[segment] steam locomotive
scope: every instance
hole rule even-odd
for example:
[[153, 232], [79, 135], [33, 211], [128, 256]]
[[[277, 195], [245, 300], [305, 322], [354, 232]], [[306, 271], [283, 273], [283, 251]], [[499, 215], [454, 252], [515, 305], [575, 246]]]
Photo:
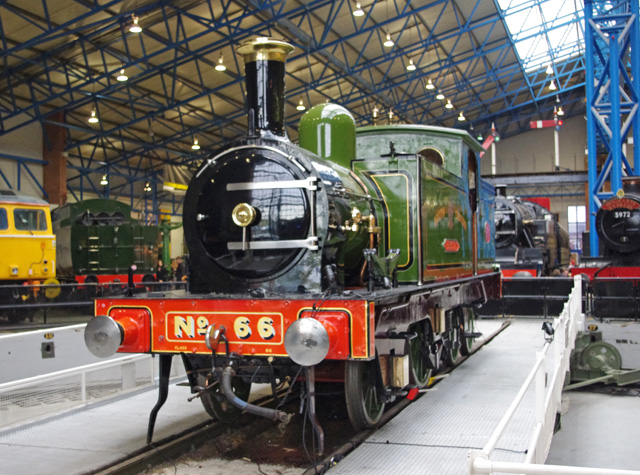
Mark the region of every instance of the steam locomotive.
[[[589, 251], [581, 258], [580, 265], [570, 269], [573, 275], [584, 275], [589, 281], [590, 314], [598, 318], [618, 318], [637, 319], [640, 314], [640, 181], [638, 177], [625, 177], [623, 181], [623, 188], [617, 192], [615, 197], [603, 202], [596, 215], [596, 229], [599, 239], [600, 247], [599, 251], [600, 257], [588, 257]], [[582, 241], [588, 243], [588, 232]]]
[[570, 249], [569, 236], [566, 230], [559, 225], [557, 217], [548, 210], [539, 204], [516, 197], [497, 196], [496, 201], [495, 215], [496, 235], [495, 241], [496, 251], [496, 260], [500, 265], [505, 278], [516, 276], [534, 277], [549, 276], [553, 270], [562, 267], [568, 266], [570, 262]]
[[325, 104], [311, 108], [299, 123], [300, 147], [287, 140], [283, 121], [285, 58], [294, 48], [283, 41], [259, 37], [240, 46], [238, 51], [244, 58], [247, 90], [248, 134], [205, 160], [190, 182], [184, 202], [183, 226], [190, 257], [189, 291], [154, 292], [130, 297], [96, 299], [95, 316], [86, 327], [85, 340], [90, 351], [102, 357], [118, 352], [159, 354], [160, 376], [159, 399], [149, 419], [148, 438], [151, 442], [156, 415], [166, 398], [172, 355], [181, 354], [192, 389], [212, 416], [231, 423], [243, 411], [286, 423], [292, 414], [248, 403], [252, 383], [270, 383], [277, 401], [279, 385], [306, 384], [306, 409], [322, 452], [323, 433], [315, 412], [316, 382], [327, 381], [343, 383], [348, 415], [355, 428], [376, 427], [387, 403], [427, 385], [434, 370], [468, 352], [474, 336], [473, 307], [500, 295], [500, 275], [494, 267], [494, 190], [480, 179], [478, 155], [482, 147], [464, 131], [414, 125], [356, 128], [352, 115], [339, 105]]

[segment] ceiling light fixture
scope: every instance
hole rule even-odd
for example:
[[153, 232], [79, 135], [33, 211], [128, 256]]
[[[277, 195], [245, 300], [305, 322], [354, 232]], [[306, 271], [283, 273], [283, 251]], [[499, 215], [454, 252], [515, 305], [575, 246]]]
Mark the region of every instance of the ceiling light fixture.
[[545, 73], [548, 75], [549, 75], [553, 74], [553, 69], [551, 65], [552, 64], [549, 64], [546, 69]]
[[390, 33], [387, 32], [386, 37], [386, 41], [383, 43], [385, 47], [389, 48], [395, 45], [394, 44], [394, 43], [390, 36]]
[[550, 84], [549, 85], [549, 90], [553, 90], [551, 91], [557, 90], [557, 87], [554, 80], [552, 79]]
[[133, 33], [140, 33], [142, 32], [142, 28], [139, 26], [138, 21], [139, 23], [139, 18], [135, 15], [132, 16], [133, 23], [129, 29], [130, 32]]
[[108, 185], [109, 182], [108, 181], [106, 173], [102, 178], [100, 182], [100, 184], [104, 186]]
[[482, 134], [478, 134], [477, 139], [480, 142], [482, 142], [483, 138]]
[[425, 86], [427, 90], [431, 90], [435, 89], [435, 85], [433, 83], [431, 79], [428, 79], [426, 86]]
[[144, 189], [145, 192], [149, 192], [152, 191], [150, 182], [145, 182]]
[[447, 105], [446, 103], [445, 108], [450, 109], [452, 109], [454, 107], [453, 104], [452, 104], [450, 99], [447, 100]]
[[456, 119], [459, 121], [465, 121], [466, 119], [466, 118], [463, 113], [462, 110], [459, 114], [458, 118]]
[[439, 90], [436, 96], [436, 99], [440, 100], [444, 100], [445, 98], [444, 94], [440, 91]]
[[95, 108], [93, 108], [91, 112], [89, 119], [88, 117], [88, 122], [93, 124], [99, 122], [99, 118], [97, 117], [97, 113]]
[[361, 6], [362, 5], [358, 2], [356, 2], [356, 8], [353, 12], [353, 16], [359, 17], [364, 16], [365, 13]]
[[562, 106], [560, 106], [557, 111], [557, 115], [562, 116], [566, 113], [563, 110]]
[[116, 77], [117, 81], [121, 82], [125, 82], [128, 80], [128, 76], [125, 74], [125, 70], [123, 67], [120, 71], [119, 75]]
[[194, 139], [192, 146], [191, 145], [192, 150], [199, 150], [200, 148], [200, 144], [199, 146], [198, 140], [199, 139], [195, 138]]
[[409, 61], [409, 63], [406, 67], [406, 68], [408, 71], [412, 71], [416, 70], [416, 66], [411, 58]]
[[221, 72], [226, 70], [227, 69], [225, 65], [223, 63], [223, 56], [221, 52], [217, 65], [216, 63], [215, 70], [216, 70]]
[[300, 98], [300, 100], [296, 108], [299, 111], [303, 111], [307, 108], [305, 106], [302, 98]]

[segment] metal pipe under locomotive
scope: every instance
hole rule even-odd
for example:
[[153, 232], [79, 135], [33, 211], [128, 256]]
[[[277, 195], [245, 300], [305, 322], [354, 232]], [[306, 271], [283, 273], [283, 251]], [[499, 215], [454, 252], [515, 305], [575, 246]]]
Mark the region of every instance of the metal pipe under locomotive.
[[358, 131], [358, 160], [355, 151], [355, 122], [341, 106], [326, 104], [312, 108], [300, 122], [300, 142], [315, 153], [290, 143], [284, 130], [284, 61], [293, 48], [282, 41], [260, 38], [238, 48], [245, 61], [249, 123], [248, 134], [205, 161], [191, 181], [185, 198], [183, 224], [191, 261], [188, 290], [96, 301], [96, 317], [88, 324], [84, 339], [95, 354], [106, 356], [116, 352], [159, 353], [161, 372], [160, 398], [150, 417], [148, 437], [150, 441], [156, 414], [166, 398], [171, 355], [181, 354], [192, 387], [211, 416], [232, 422], [242, 410], [285, 422], [291, 416], [278, 410], [253, 406], [247, 400], [252, 383], [271, 383], [275, 397], [278, 384], [293, 383], [304, 373], [309, 416], [322, 449], [322, 431], [315, 415], [315, 381], [343, 382], [349, 416], [355, 428], [374, 427], [380, 420], [386, 403], [411, 388], [425, 387], [437, 366], [469, 351], [472, 335], [473, 306], [499, 296], [501, 275], [494, 268], [493, 194], [481, 180], [476, 156], [482, 148], [464, 131], [421, 126], [366, 127]]
[[554, 269], [568, 266], [570, 262], [570, 251], [569, 236], [566, 230], [559, 225], [557, 216], [539, 204], [516, 197], [497, 196], [495, 212], [496, 232], [495, 242], [496, 248], [496, 260], [500, 265], [504, 277], [532, 277], [549, 276]]

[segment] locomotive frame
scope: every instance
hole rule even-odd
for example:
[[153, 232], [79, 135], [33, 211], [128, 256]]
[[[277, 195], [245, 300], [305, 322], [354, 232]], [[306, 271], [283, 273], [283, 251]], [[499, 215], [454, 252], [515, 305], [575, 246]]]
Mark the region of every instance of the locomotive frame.
[[[493, 264], [493, 194], [481, 180], [477, 154], [482, 147], [464, 131], [422, 126], [359, 129], [357, 150], [354, 118], [343, 108], [332, 104], [313, 107], [300, 123], [300, 148], [285, 137], [283, 120], [284, 62], [293, 47], [278, 40], [259, 38], [238, 48], [245, 60], [249, 125], [248, 135], [208, 158], [195, 175], [185, 197], [184, 229], [191, 260], [188, 291], [154, 292], [134, 297], [96, 299], [95, 318], [88, 323], [84, 338], [91, 352], [104, 357], [116, 351], [159, 354], [160, 394], [149, 420], [148, 442], [152, 437], [156, 416], [167, 396], [172, 355], [181, 354], [192, 388], [212, 417], [231, 422], [243, 411], [286, 423], [292, 416], [280, 410], [255, 406], [248, 402], [251, 383], [270, 383], [277, 401], [277, 385], [306, 382], [307, 411], [322, 453], [323, 433], [315, 411], [315, 381], [343, 382], [348, 414], [355, 428], [376, 427], [388, 401], [428, 384], [433, 371], [468, 352], [474, 338], [473, 307], [500, 295], [500, 276]], [[392, 141], [403, 144], [397, 151]]]

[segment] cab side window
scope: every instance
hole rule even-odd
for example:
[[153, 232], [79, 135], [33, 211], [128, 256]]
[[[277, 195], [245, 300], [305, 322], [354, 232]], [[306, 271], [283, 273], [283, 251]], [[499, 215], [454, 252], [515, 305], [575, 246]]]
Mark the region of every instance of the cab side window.
[[33, 209], [14, 209], [14, 221], [16, 230], [25, 231], [43, 231], [47, 229], [47, 226], [45, 214], [43, 210]]
[[477, 162], [475, 154], [472, 151], [468, 151], [468, 175], [469, 197], [469, 201], [472, 211], [476, 211], [478, 204], [477, 200], [478, 198], [478, 187]]
[[7, 212], [5, 208], [0, 208], [0, 230], [4, 230], [8, 229], [8, 223]]
[[418, 152], [418, 155], [428, 161], [437, 165], [441, 167], [444, 165], [444, 159], [441, 153], [437, 150], [433, 148], [424, 148]]

